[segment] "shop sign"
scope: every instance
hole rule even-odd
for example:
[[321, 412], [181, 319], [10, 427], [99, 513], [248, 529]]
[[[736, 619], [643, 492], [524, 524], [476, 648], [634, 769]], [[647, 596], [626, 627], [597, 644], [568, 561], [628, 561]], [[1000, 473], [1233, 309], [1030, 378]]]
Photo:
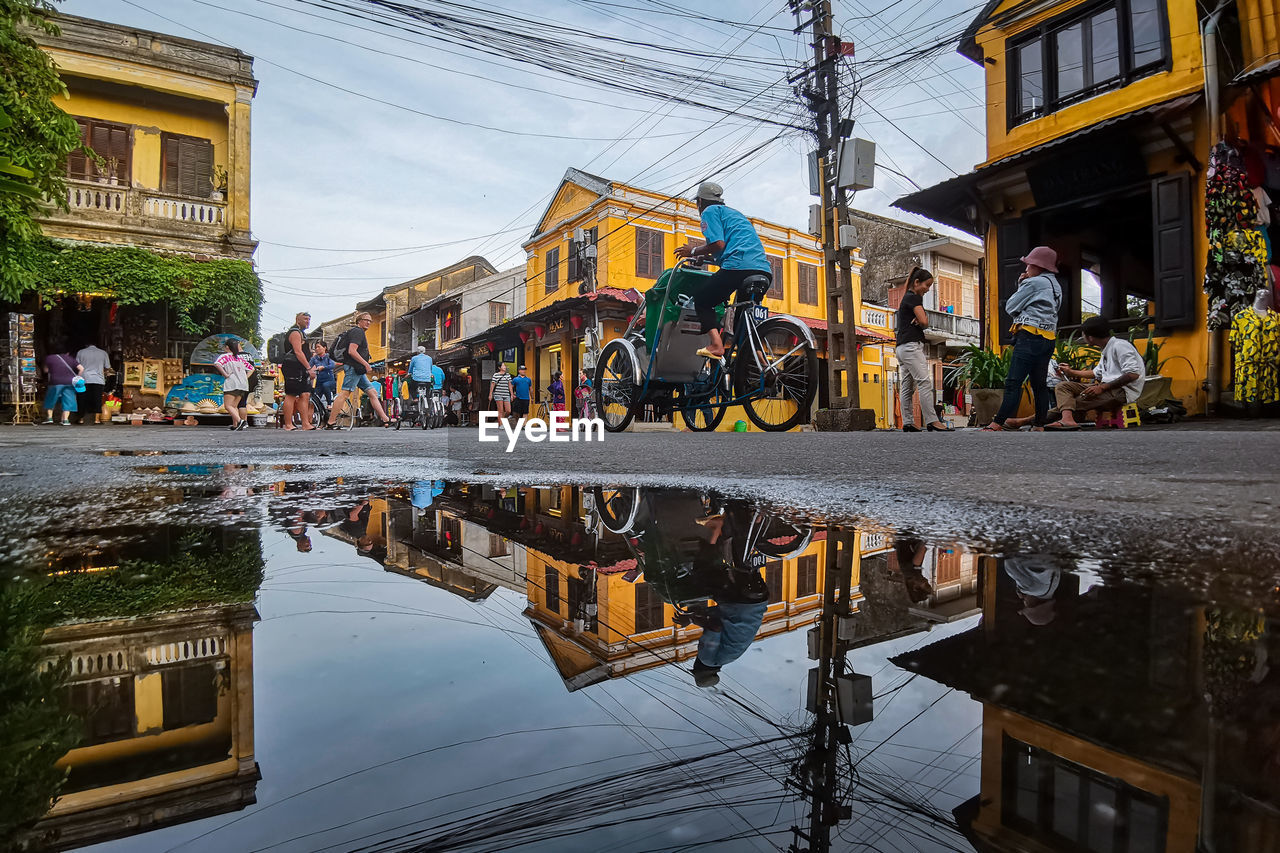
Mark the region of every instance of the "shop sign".
[[1027, 168], [1027, 179], [1037, 206], [1047, 206], [1085, 198], [1129, 185], [1146, 177], [1147, 169], [1139, 147], [1128, 141], [1112, 139], [1105, 143], [1091, 146], [1056, 156], [1051, 161]]
[[551, 334], [562, 331], [565, 326], [565, 319], [563, 318], [553, 320], [549, 321], [546, 327], [546, 334]]
[[517, 362], [517, 348], [512, 347], [502, 351], [501, 360], [503, 362]]
[[481, 344], [472, 347], [471, 353], [474, 358], [479, 359], [483, 359], [488, 357], [490, 353], [486, 344]]

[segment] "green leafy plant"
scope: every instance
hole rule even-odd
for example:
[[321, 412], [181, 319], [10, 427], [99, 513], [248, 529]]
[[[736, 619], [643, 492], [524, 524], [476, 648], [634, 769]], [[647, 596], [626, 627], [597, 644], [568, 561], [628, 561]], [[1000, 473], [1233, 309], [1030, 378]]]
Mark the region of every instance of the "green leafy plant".
[[56, 36], [59, 31], [51, 19], [53, 5], [45, 0], [0, 0], [0, 90], [0, 109], [8, 119], [0, 124], [0, 156], [8, 167], [4, 171], [7, 191], [0, 191], [0, 299], [16, 301], [23, 292], [32, 288], [37, 267], [33, 254], [42, 232], [35, 220], [50, 203], [66, 209], [65, 157], [82, 144], [77, 122], [54, 101], [68, 92], [50, 56], [38, 46], [29, 33], [33, 30]]
[[60, 297], [88, 293], [104, 295], [123, 305], [137, 305], [168, 301], [177, 316], [177, 324], [185, 331], [196, 335], [209, 332], [218, 311], [222, 309], [239, 328], [247, 333], [257, 332], [263, 297], [261, 283], [250, 262], [231, 259], [198, 260], [161, 254], [135, 247], [109, 247], [60, 242], [41, 237], [30, 252], [31, 286], [48, 304]]
[[51, 666], [42, 665], [47, 653], [39, 646], [44, 628], [30, 602], [31, 589], [21, 582], [0, 585], [0, 849], [7, 849], [17, 831], [34, 823], [50, 809], [66, 779], [66, 769], [56, 766], [59, 759], [82, 740], [82, 726], [70, 711], [62, 686], [69, 674], [69, 660], [63, 659]]
[[[1163, 344], [1155, 340], [1152, 327], [1148, 327], [1143, 357], [1147, 376], [1159, 375], [1164, 363], [1159, 356]], [[1136, 343], [1135, 337], [1137, 329], [1130, 330], [1130, 343]]]
[[1012, 347], [1007, 347], [998, 354], [977, 345], [968, 345], [957, 360], [958, 366], [946, 378], [949, 387], [961, 387], [967, 385], [973, 388], [982, 388], [989, 389], [1002, 388], [1008, 375], [1012, 354]]
[[1073, 333], [1064, 338], [1058, 337], [1055, 347], [1054, 358], [1059, 364], [1078, 370], [1085, 370], [1093, 368], [1097, 363], [1100, 356], [1100, 350], [1083, 342], [1082, 338], [1077, 337], [1077, 333]]

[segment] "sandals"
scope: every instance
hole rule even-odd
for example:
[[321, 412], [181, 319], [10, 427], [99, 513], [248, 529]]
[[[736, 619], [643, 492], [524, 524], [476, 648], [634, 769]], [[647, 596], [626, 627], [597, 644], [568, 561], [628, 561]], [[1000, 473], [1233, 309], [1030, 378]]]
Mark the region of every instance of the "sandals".
[[1080, 427], [1077, 425], [1062, 425], [1061, 422], [1056, 422], [1045, 426], [1045, 432], [1058, 432], [1079, 431]]

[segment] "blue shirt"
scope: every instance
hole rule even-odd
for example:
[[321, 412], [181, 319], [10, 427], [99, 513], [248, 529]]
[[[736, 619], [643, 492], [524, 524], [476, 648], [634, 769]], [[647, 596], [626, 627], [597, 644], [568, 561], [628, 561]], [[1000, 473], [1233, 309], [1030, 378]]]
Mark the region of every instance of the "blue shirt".
[[529, 400], [532, 381], [529, 377], [517, 375], [511, 379], [511, 384], [515, 398], [519, 400]]
[[412, 379], [418, 382], [431, 382], [433, 379], [433, 362], [430, 356], [424, 353], [420, 353], [413, 356], [409, 363], [409, 372]]
[[335, 372], [336, 364], [332, 358], [327, 355], [322, 356], [315, 355], [309, 361], [310, 365], [318, 368], [315, 379], [317, 386], [327, 386], [336, 385], [336, 379]]
[[432, 379], [436, 391], [439, 391], [443, 389], [445, 381], [445, 375], [443, 369], [433, 364], [431, 370]]
[[720, 254], [712, 260], [723, 269], [770, 272], [771, 268], [759, 237], [749, 219], [738, 211], [721, 204], [708, 206], [701, 214], [701, 228], [707, 244], [723, 241], [725, 245]]

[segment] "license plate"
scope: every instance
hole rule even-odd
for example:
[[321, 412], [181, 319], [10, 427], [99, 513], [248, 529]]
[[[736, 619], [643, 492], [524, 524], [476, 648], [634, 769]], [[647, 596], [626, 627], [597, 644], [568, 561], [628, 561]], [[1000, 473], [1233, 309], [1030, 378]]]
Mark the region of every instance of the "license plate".
[[765, 566], [767, 559], [764, 554], [757, 552], [753, 552], [748, 559], [748, 567], [751, 569], [760, 569]]
[[765, 321], [769, 315], [769, 310], [766, 306], [760, 305], [754, 305], [752, 308], [752, 315], [754, 320], [758, 323]]

